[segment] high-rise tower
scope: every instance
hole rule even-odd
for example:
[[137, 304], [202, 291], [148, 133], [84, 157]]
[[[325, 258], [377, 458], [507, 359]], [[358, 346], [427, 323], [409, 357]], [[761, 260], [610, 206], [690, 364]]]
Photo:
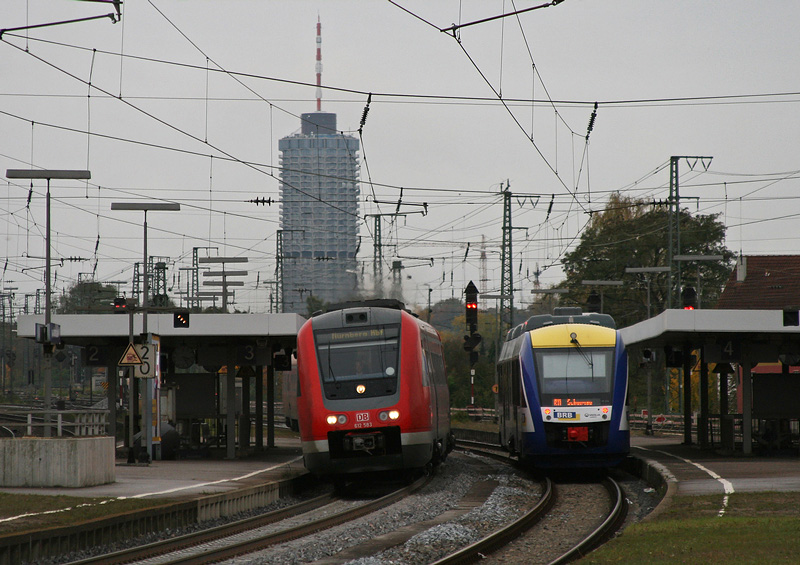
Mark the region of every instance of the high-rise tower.
[[283, 260], [283, 312], [307, 313], [306, 300], [311, 295], [327, 302], [338, 302], [354, 297], [358, 289], [356, 253], [358, 248], [359, 142], [357, 138], [338, 132], [335, 113], [322, 112], [321, 107], [321, 24], [318, 20], [316, 65], [317, 85], [317, 111], [301, 114], [301, 132], [279, 139], [281, 174], [280, 198]]

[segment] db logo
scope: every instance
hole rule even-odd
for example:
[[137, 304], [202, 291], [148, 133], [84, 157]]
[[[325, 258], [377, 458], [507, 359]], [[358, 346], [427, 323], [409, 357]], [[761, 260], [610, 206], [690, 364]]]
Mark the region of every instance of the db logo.
[[369, 421], [369, 413], [356, 413], [356, 421], [359, 422], [364, 422]]

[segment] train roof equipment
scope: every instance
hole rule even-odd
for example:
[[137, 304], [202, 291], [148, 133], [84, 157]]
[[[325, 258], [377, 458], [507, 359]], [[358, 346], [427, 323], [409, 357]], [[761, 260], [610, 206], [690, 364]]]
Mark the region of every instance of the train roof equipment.
[[587, 324], [616, 329], [616, 324], [613, 318], [609, 314], [591, 313], [583, 313], [580, 307], [558, 307], [554, 309], [553, 314], [546, 314], [534, 315], [508, 332], [506, 340], [508, 341], [513, 339], [525, 332], [548, 326], [571, 323], [574, 324]]

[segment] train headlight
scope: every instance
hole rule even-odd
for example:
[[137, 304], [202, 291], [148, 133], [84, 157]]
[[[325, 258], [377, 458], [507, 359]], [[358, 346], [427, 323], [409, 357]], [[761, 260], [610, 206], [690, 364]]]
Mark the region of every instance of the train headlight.
[[337, 424], [344, 424], [347, 422], [347, 418], [344, 414], [336, 415], [331, 414], [326, 417], [326, 422], [332, 426]]
[[359, 394], [364, 394], [366, 390], [366, 389], [365, 385], [361, 384], [360, 384], [356, 386], [356, 392]]
[[395, 420], [399, 419], [400, 415], [399, 410], [392, 410], [388, 411], [381, 411], [378, 415], [379, 419], [384, 422], [388, 420]]

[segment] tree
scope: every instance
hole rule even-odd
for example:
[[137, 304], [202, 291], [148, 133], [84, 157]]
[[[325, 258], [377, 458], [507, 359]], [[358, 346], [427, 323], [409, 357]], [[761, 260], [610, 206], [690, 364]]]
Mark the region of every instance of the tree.
[[[672, 287], [668, 273], [626, 273], [626, 267], [646, 267], [669, 266], [669, 209], [663, 205], [615, 194], [609, 200], [607, 208], [593, 216], [578, 245], [572, 252], [566, 254], [563, 263], [567, 279], [560, 285], [571, 290], [562, 304], [576, 304], [585, 308], [587, 297], [592, 290], [603, 293], [603, 311], [613, 316], [619, 328], [630, 325], [648, 318], [648, 285], [650, 298], [650, 314], [655, 315], [666, 309], [672, 292], [672, 308], [680, 308], [678, 281], [678, 263], [672, 265]], [[693, 215], [683, 208], [679, 215], [681, 239], [680, 255], [722, 255], [722, 261], [700, 261], [680, 265], [683, 285], [690, 283], [698, 289], [702, 308], [710, 307], [715, 304], [729, 275], [734, 254], [724, 246], [725, 228], [716, 215]], [[646, 373], [664, 365], [660, 357], [656, 365], [639, 362], [641, 354], [638, 350], [630, 351], [630, 407], [642, 408], [646, 395]], [[653, 386], [653, 407], [663, 406], [673, 398], [665, 399], [666, 391], [662, 383]], [[623, 286], [594, 287], [581, 284], [583, 280], [623, 280]], [[670, 398], [676, 394], [678, 387], [669, 387]]]
[[[630, 274], [624, 270], [628, 267], [646, 267], [669, 266], [669, 210], [663, 205], [617, 194], [612, 195], [605, 210], [594, 214], [577, 247], [565, 255], [563, 263], [567, 280], [561, 285], [570, 289], [569, 300], [583, 306], [591, 290], [603, 291], [603, 312], [613, 315], [619, 327], [627, 326], [647, 318], [647, 287], [649, 278], [651, 314], [655, 315], [666, 308], [670, 290], [673, 297], [672, 307], [679, 307], [677, 283], [678, 264], [673, 265], [672, 289], [669, 285], [669, 273]], [[722, 255], [722, 261], [706, 261], [683, 264], [681, 276], [683, 284], [690, 283], [701, 290], [702, 307], [714, 306], [729, 275], [734, 254], [724, 246], [725, 228], [716, 215], [691, 215], [687, 209], [681, 209], [679, 216], [681, 240], [680, 254], [705, 255]], [[593, 288], [580, 283], [584, 280], [622, 280], [623, 286]]]
[[495, 382], [495, 372], [494, 367], [496, 355], [497, 318], [495, 312], [480, 311], [478, 319], [478, 332], [484, 337], [477, 350], [481, 352], [475, 367], [474, 387], [471, 381], [469, 353], [464, 350], [464, 337], [466, 333], [465, 308], [462, 301], [459, 310], [463, 313], [451, 319], [452, 330], [440, 331], [443, 343], [450, 395], [450, 402], [453, 407], [466, 407], [470, 402], [474, 390], [475, 406], [487, 408], [495, 408], [495, 396], [491, 389]]
[[63, 314], [86, 313], [110, 313], [114, 311], [113, 301], [117, 294], [117, 289], [111, 285], [105, 285], [99, 282], [90, 281], [86, 282], [78, 282], [71, 286], [66, 293], [59, 296], [57, 311]]

